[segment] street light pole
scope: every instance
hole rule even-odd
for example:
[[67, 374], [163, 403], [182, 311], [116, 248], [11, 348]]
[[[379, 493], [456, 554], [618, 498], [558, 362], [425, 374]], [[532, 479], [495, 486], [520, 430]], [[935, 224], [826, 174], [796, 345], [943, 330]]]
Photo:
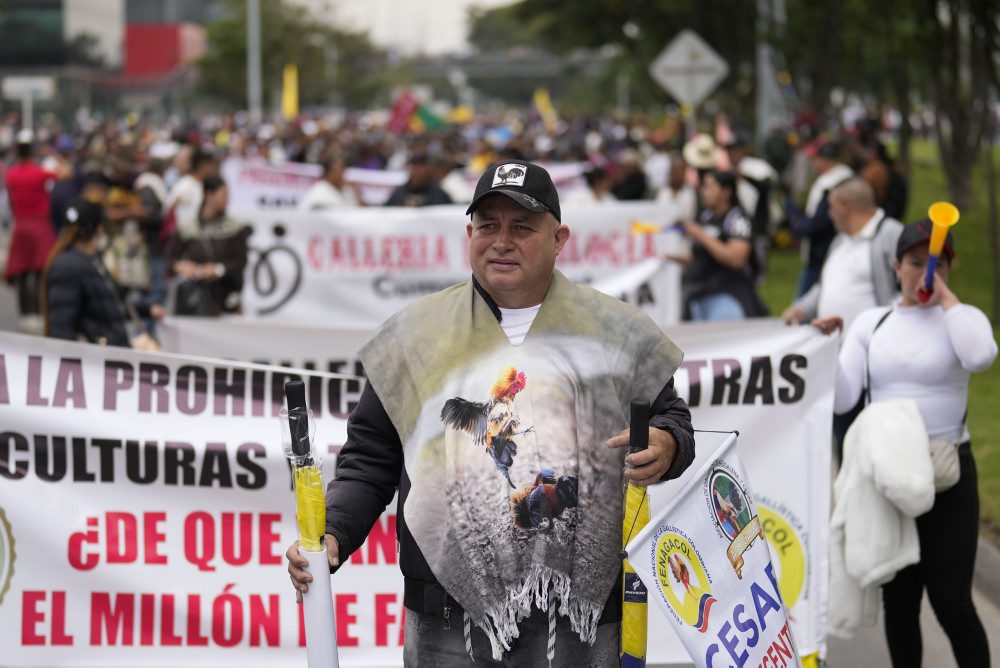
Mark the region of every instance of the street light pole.
[[248, 106], [251, 122], [259, 123], [262, 116], [262, 93], [260, 0], [247, 0], [247, 86]]

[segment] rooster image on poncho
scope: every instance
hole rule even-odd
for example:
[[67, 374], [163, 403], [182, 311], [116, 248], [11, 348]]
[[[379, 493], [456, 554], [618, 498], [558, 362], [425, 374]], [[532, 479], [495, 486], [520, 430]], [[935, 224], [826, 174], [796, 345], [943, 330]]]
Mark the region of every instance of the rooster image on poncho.
[[490, 399], [481, 403], [458, 397], [447, 400], [441, 412], [441, 419], [446, 425], [464, 431], [474, 437], [474, 445], [483, 446], [507, 481], [511, 488], [517, 488], [510, 476], [509, 470], [517, 453], [517, 445], [513, 437], [534, 431], [531, 426], [517, 432], [520, 422], [513, 406], [515, 396], [526, 387], [526, 375], [512, 366], [506, 368], [490, 390]]

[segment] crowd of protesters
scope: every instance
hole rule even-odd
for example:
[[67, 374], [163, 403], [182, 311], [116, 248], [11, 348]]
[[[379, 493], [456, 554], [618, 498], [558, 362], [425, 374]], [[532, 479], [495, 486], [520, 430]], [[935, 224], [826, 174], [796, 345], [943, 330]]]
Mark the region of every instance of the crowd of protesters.
[[[467, 202], [471, 196], [470, 179], [496, 160], [583, 163], [586, 187], [572, 193], [567, 202], [594, 204], [619, 200], [651, 200], [674, 207], [691, 242], [691, 255], [677, 259], [685, 264], [685, 313], [695, 319], [742, 318], [767, 314], [754, 288], [765, 273], [767, 251], [776, 233], [785, 229], [802, 246], [806, 261], [798, 293], [803, 295], [815, 281], [835, 231], [825, 195], [839, 181], [856, 173], [870, 183], [881, 206], [893, 217], [901, 217], [906, 201], [905, 178], [888, 157], [877, 120], [863, 120], [841, 132], [824, 133], [808, 115], [786, 128], [776, 127], [755, 155], [750, 137], [720, 121], [712, 131], [686, 136], [678, 119], [564, 116], [554, 125], [530, 111], [484, 116], [432, 130], [398, 130], [387, 112], [301, 118], [295, 122], [250, 124], [245, 114], [203, 118], [191, 125], [146, 122], [134, 114], [108, 121], [79, 123], [71, 128], [44, 122], [33, 130], [19, 130], [14, 116], [0, 125], [0, 149], [5, 150], [2, 179], [10, 206], [2, 225], [13, 226], [5, 278], [16, 287], [23, 329], [39, 331], [46, 325], [44, 272], [67, 244], [55, 244], [70, 211], [81, 212], [81, 200], [100, 206], [92, 258], [118, 287], [120, 312], [134, 324], [149, 327], [165, 312], [192, 315], [238, 314], [249, 231], [226, 214], [227, 185], [219, 179], [221, 162], [230, 157], [280, 163], [297, 162], [322, 165], [322, 177], [299, 204], [305, 210], [364, 205], [362, 199], [343, 178], [346, 168], [406, 171], [406, 180], [389, 195], [387, 206], [413, 206]], [[79, 327], [71, 328], [74, 337], [94, 338]]]
[[[563, 117], [554, 125], [531, 113], [484, 117], [434, 130], [398, 131], [388, 113], [301, 119], [292, 123], [251, 125], [239, 115], [203, 119], [192, 127], [166, 127], [130, 118], [70, 129], [45, 124], [33, 131], [0, 123], [1, 169], [9, 210], [2, 224], [12, 226], [5, 278], [16, 286], [23, 327], [57, 337], [123, 346], [151, 341], [148, 332], [166, 312], [202, 317], [239, 312], [250, 228], [228, 214], [229, 187], [220, 176], [220, 164], [231, 157], [277, 163], [296, 162], [320, 165], [321, 177], [298, 204], [308, 211], [365, 205], [344, 176], [348, 168], [406, 172], [405, 180], [388, 195], [386, 206], [420, 206], [471, 201], [470, 181], [496, 162], [579, 163], [586, 185], [564, 198], [567, 205], [600, 206], [617, 200], [650, 200], [671, 208], [691, 251], [665, 258], [683, 264], [684, 317], [693, 320], [737, 320], [769, 314], [756, 289], [766, 273], [768, 251], [780, 238], [791, 238], [802, 250], [803, 264], [794, 302], [781, 315], [789, 323], [811, 323], [827, 333], [846, 328], [837, 379], [836, 457], [849, 472], [859, 429], [847, 430], [869, 405], [885, 398], [914, 397], [930, 435], [957, 449], [957, 481], [939, 489], [934, 510], [917, 517], [917, 541], [928, 556], [942, 535], [958, 550], [948, 563], [922, 556], [884, 585], [887, 636], [894, 665], [920, 665], [920, 598], [925, 587], [961, 665], [986, 665], [989, 647], [970, 596], [979, 504], [967, 422], [968, 374], [987, 369], [998, 353], [988, 320], [979, 310], [962, 304], [946, 283], [955, 251], [949, 234], [929, 302], [917, 295], [928, 263], [929, 220], [905, 226], [907, 180], [885, 149], [880, 121], [861, 117], [852, 126], [825, 133], [812, 121], [776, 128], [759, 143], [722, 122], [709, 131], [686, 136], [677, 120]], [[912, 365], [913, 356], [927, 357], [927, 365]]]

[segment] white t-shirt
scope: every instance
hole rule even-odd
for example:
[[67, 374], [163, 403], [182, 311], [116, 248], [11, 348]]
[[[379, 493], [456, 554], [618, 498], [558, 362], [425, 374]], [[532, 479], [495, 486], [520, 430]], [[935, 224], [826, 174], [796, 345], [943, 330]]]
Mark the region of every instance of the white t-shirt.
[[840, 238], [827, 256], [822, 269], [817, 313], [818, 317], [840, 316], [843, 320], [845, 332], [859, 313], [877, 305], [872, 273], [871, 243], [879, 223], [884, 217], [884, 213], [880, 208], [856, 235], [841, 234]]
[[988, 318], [978, 308], [961, 303], [946, 311], [941, 306], [926, 308], [916, 306], [902, 307], [898, 303], [876, 332], [872, 330], [887, 310], [881, 307], [870, 309], [858, 315], [845, 337], [839, 356], [834, 411], [844, 413], [855, 405], [866, 385], [866, 364], [869, 359], [873, 402], [909, 397], [916, 401], [929, 436], [968, 439], [967, 429], [963, 429], [963, 417], [968, 405], [968, 382], [970, 373], [983, 371], [991, 365], [997, 354], [997, 347]]
[[522, 343], [534, 320], [541, 306], [540, 304], [532, 307], [517, 309], [508, 309], [500, 307], [501, 317], [501, 326], [504, 332], [507, 336], [511, 344], [516, 346]]
[[202, 182], [190, 175], [184, 175], [176, 182], [170, 192], [166, 204], [166, 209], [174, 208], [177, 229], [184, 236], [194, 236], [200, 228], [199, 215], [204, 196], [204, 188]]
[[352, 189], [338, 189], [326, 180], [321, 179], [312, 185], [307, 191], [298, 206], [298, 211], [310, 211], [335, 208], [359, 206]]
[[588, 187], [583, 187], [571, 191], [563, 198], [561, 204], [566, 205], [595, 204], [603, 204], [617, 201], [611, 193], [603, 193], [599, 198], [595, 192]]
[[460, 170], [451, 170], [441, 181], [439, 185], [451, 198], [454, 203], [458, 204], [471, 202], [474, 195], [474, 189]]

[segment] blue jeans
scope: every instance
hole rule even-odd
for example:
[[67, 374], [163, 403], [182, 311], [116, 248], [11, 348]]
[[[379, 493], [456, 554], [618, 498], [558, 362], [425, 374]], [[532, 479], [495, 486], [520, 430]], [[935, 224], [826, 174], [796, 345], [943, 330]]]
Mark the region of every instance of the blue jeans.
[[[459, 612], [449, 620], [407, 609], [405, 627], [404, 666], [418, 668], [469, 666], [514, 667], [521, 668], [548, 667], [547, 653], [548, 633], [548, 613], [537, 609], [519, 624], [519, 637], [512, 641], [511, 647], [498, 662], [493, 659], [490, 642], [485, 633], [473, 624], [471, 636], [473, 657], [468, 654], [464, 638], [463, 615]], [[573, 631], [568, 618], [557, 615], [555, 656], [551, 666], [581, 668], [619, 668], [619, 623], [598, 625], [595, 644], [591, 645], [580, 640], [579, 635]]]
[[745, 313], [739, 301], [731, 295], [726, 293], [719, 293], [691, 300], [689, 305], [692, 321], [728, 321], [745, 319]]

